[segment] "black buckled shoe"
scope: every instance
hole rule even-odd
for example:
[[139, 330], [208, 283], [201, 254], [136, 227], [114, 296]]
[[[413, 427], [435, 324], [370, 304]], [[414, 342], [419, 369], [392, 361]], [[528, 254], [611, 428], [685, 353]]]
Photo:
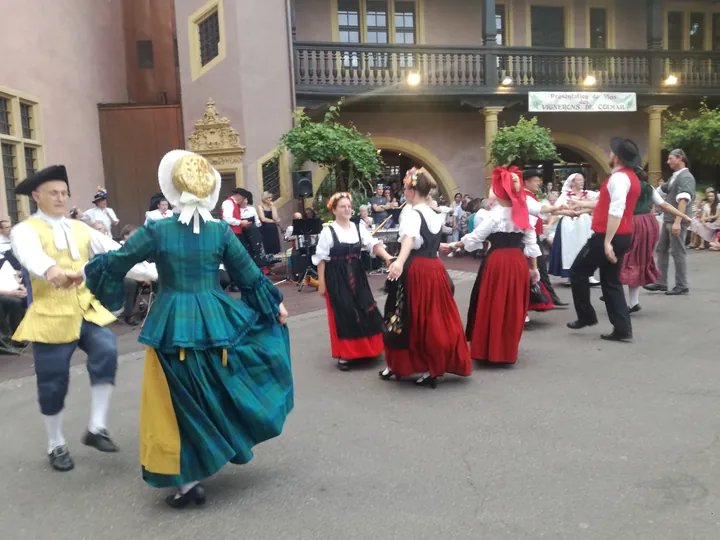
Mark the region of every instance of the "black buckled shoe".
[[670, 296], [681, 295], [685, 295], [689, 294], [689, 289], [687, 288], [674, 287], [673, 289], [665, 292], [666, 295]]
[[184, 494], [168, 495], [165, 500], [168, 505], [173, 508], [178, 509], [184, 508], [189, 504], [193, 502], [198, 506], [202, 506], [206, 501], [205, 491], [201, 484], [198, 484]]
[[665, 292], [668, 290], [667, 286], [656, 284], [651, 284], [643, 286], [644, 289], [651, 292]]
[[578, 320], [567, 323], [567, 327], [573, 330], [578, 330], [587, 327], [593, 326], [599, 323], [598, 322], [597, 320], [596, 320], [588, 322], [580, 321], [581, 320]]
[[96, 434], [92, 433], [88, 430], [83, 437], [82, 443], [87, 446], [93, 447], [102, 452], [111, 453], [119, 452], [119, 449], [110, 436], [107, 430], [102, 429]]
[[560, 307], [564, 307], [569, 305], [569, 303], [561, 301], [558, 297], [551, 298], [554, 305]]
[[618, 331], [614, 331], [610, 334], [605, 334], [601, 335], [601, 339], [608, 341], [631, 343], [633, 338], [632, 333], [628, 334], [623, 334], [616, 332]]
[[48, 455], [51, 466], [56, 470], [62, 472], [66, 472], [72, 470], [74, 467], [74, 463], [71, 457], [68, 449], [66, 445], [62, 445], [53, 449]]
[[642, 310], [640, 303], [635, 305], [629, 308], [629, 313], [636, 313]]

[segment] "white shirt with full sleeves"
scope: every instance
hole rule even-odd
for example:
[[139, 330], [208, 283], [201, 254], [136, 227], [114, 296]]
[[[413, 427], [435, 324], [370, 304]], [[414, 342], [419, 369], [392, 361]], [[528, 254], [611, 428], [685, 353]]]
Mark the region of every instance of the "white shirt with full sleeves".
[[414, 251], [421, 248], [423, 244], [423, 240], [420, 234], [421, 224], [420, 216], [415, 210], [419, 211], [424, 218], [429, 231], [433, 234], [439, 233], [441, 228], [445, 221], [447, 215], [439, 213], [432, 209], [426, 203], [422, 203], [412, 207], [412, 211], [408, 211], [406, 215], [402, 217], [400, 224], [398, 239], [400, 243], [406, 237], [414, 238], [413, 247]]
[[[50, 268], [56, 265], [56, 261], [50, 257], [44, 252], [40, 238], [31, 225], [22, 222], [12, 228], [11, 237], [12, 249], [20, 264], [38, 279], [45, 279], [45, 275]], [[89, 257], [117, 250], [122, 246], [105, 235], [83, 223], [79, 222], [86, 227], [90, 238]], [[32, 216], [44, 220], [58, 231], [56, 243], [64, 237], [65, 243], [62, 249], [71, 249], [66, 236], [69, 232], [70, 224], [62, 224], [71, 220], [65, 217], [57, 218], [46, 215], [39, 211]], [[154, 263], [141, 262], [137, 264], [128, 272], [127, 277], [140, 281], [157, 281], [157, 271]]]
[[100, 222], [106, 227], [106, 235], [112, 238], [112, 226], [120, 223], [115, 213], [112, 208], [106, 207], [104, 210], [98, 207], [94, 207], [85, 211], [83, 215], [94, 222]]
[[464, 236], [461, 240], [466, 251], [474, 251], [482, 248], [484, 243], [489, 236], [494, 233], [523, 233], [523, 239], [524, 253], [527, 257], [536, 258], [540, 256], [541, 252], [537, 242], [537, 236], [533, 229], [522, 230], [516, 226], [512, 220], [512, 208], [497, 205], [484, 217], [479, 225], [475, 227], [473, 231]]
[[607, 183], [607, 187], [610, 197], [610, 203], [608, 213], [615, 217], [622, 218], [626, 207], [627, 196], [631, 186], [631, 182], [629, 177], [626, 173], [619, 171], [612, 173]]
[[355, 244], [360, 240], [364, 248], [374, 257], [373, 249], [380, 241], [371, 236], [367, 229], [361, 226], [359, 229], [360, 233], [360, 237], [358, 239], [358, 228], [356, 224], [350, 221], [350, 228], [346, 229], [334, 222], [322, 230], [318, 240], [315, 253], [312, 257], [313, 264], [317, 265], [322, 261], [330, 261], [330, 250], [334, 247], [334, 243], [331, 228], [334, 230], [340, 243]]

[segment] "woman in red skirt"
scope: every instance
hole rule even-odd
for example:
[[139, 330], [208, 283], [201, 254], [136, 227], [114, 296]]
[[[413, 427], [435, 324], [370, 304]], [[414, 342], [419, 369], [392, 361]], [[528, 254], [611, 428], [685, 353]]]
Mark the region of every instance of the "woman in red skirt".
[[639, 302], [640, 287], [656, 282], [661, 274], [655, 263], [654, 251], [659, 239], [660, 224], [652, 211], [653, 204], [661, 208], [664, 212], [668, 212], [687, 221], [693, 220], [664, 201], [663, 197], [647, 182], [647, 175], [641, 168], [635, 171], [641, 185], [641, 194], [636, 204], [633, 219], [633, 228], [630, 248], [623, 258], [619, 279], [621, 283], [628, 286], [628, 305], [631, 313], [635, 313], [641, 310]]
[[332, 356], [337, 359], [339, 369], [347, 371], [353, 361], [378, 357], [383, 352], [382, 317], [373, 297], [360, 257], [363, 246], [373, 255], [379, 255], [390, 265], [391, 258], [380, 243], [370, 235], [366, 228], [350, 221], [352, 213], [352, 202], [350, 193], [335, 193], [328, 202], [328, 209], [335, 215], [335, 221], [322, 230], [312, 261], [318, 268], [319, 292], [326, 297]]
[[385, 309], [385, 353], [387, 368], [379, 374], [384, 379], [397, 378], [420, 374], [415, 384], [436, 389], [437, 378], [447, 373], [467, 376], [471, 374], [472, 366], [460, 316], [453, 296], [451, 283], [447, 271], [438, 256], [441, 231], [445, 216], [428, 206], [427, 197], [437, 183], [425, 169], [411, 169], [404, 180], [404, 191], [407, 202], [413, 207], [401, 220], [399, 234], [401, 249], [397, 260], [389, 266], [388, 297]]
[[[490, 243], [489, 250], [480, 268], [471, 297], [466, 336], [471, 343], [470, 351], [472, 358], [501, 364], [514, 364], [517, 360], [519, 346], [529, 305], [530, 287], [539, 281], [536, 258], [541, 254], [536, 238], [536, 234], [530, 223], [526, 198], [520, 186], [521, 172], [516, 168], [499, 167], [492, 174], [492, 190], [498, 203], [477, 229], [462, 238], [460, 242], [443, 246], [443, 252], [462, 246], [467, 252], [482, 248], [486, 240]], [[531, 264], [528, 270], [528, 258]]]

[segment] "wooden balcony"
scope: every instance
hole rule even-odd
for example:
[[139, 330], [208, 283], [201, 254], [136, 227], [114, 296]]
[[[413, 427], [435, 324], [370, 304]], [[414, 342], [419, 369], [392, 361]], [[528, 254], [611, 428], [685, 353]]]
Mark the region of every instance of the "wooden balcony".
[[[303, 96], [340, 96], [373, 93], [389, 95], [421, 94], [454, 95], [524, 94], [530, 91], [625, 91], [646, 94], [707, 95], [720, 93], [720, 54], [708, 52], [675, 52], [660, 50], [628, 50], [564, 49], [529, 47], [472, 47], [414, 46], [296, 42], [294, 46], [296, 93]], [[408, 85], [408, 77], [411, 73], [419, 75], [419, 82], [415, 87]], [[667, 78], [672, 75], [676, 80], [676, 84], [667, 84]], [[594, 78], [594, 84], [585, 84]]]

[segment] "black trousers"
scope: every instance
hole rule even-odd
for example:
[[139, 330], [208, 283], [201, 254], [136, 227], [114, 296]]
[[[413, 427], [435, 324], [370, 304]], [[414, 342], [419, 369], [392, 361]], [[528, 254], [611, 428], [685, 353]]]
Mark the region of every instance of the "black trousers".
[[585, 323], [593, 323], [597, 321], [597, 316], [590, 300], [590, 288], [589, 279], [599, 267], [602, 292], [610, 321], [617, 333], [624, 335], [632, 334], [631, 320], [622, 285], [619, 278], [623, 255], [629, 250], [632, 234], [616, 234], [612, 240], [612, 244], [617, 260], [614, 265], [606, 258], [604, 250], [605, 234], [594, 233], [577, 256], [570, 270], [570, 277], [574, 304], [577, 314], [578, 321]]
[[10, 338], [14, 333], [25, 315], [27, 308], [27, 300], [23, 298], [11, 297], [13, 296], [0, 295], [0, 334]]
[[258, 227], [253, 224], [248, 227], [244, 228], [241, 233], [236, 235], [245, 248], [248, 253], [259, 267], [267, 266], [267, 260], [263, 245], [262, 236]]

